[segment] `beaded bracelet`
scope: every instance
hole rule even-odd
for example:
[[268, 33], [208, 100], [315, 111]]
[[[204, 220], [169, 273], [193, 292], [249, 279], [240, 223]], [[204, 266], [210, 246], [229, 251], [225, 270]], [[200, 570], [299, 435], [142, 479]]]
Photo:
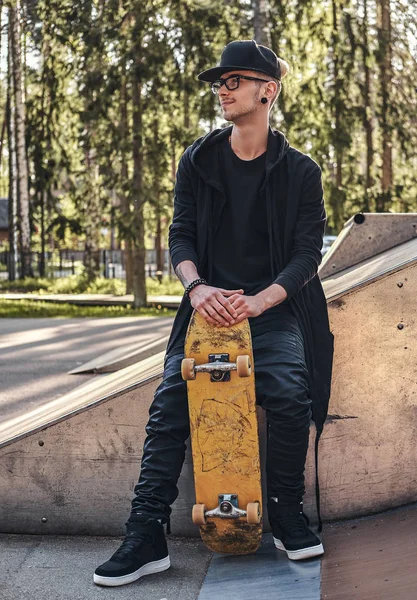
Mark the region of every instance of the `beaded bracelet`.
[[184, 296], [185, 294], [189, 300], [189, 295], [190, 291], [196, 287], [201, 284], [208, 285], [207, 281], [205, 279], [199, 278], [190, 283], [186, 289], [185, 288]]

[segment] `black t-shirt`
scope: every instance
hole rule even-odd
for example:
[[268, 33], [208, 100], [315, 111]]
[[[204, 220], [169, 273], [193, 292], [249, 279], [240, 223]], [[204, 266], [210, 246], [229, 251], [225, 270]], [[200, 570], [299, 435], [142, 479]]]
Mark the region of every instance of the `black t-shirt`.
[[[265, 178], [266, 164], [266, 152], [251, 161], [242, 160], [235, 154], [226, 138], [221, 146], [222, 179], [227, 198], [226, 204], [219, 217], [213, 240], [213, 277], [209, 284], [227, 289], [243, 289], [245, 294], [252, 296], [270, 286], [279, 273], [272, 273], [270, 254], [266, 199], [265, 193], [259, 193]], [[288, 303], [284, 302], [269, 309], [257, 317], [249, 318], [252, 336], [268, 331], [287, 329], [293, 326], [295, 318]]]

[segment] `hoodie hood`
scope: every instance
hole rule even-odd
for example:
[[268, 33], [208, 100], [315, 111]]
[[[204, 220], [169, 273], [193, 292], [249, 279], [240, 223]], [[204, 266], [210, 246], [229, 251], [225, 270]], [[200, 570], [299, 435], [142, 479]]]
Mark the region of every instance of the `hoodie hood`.
[[[207, 184], [224, 193], [224, 189], [220, 178], [219, 152], [213, 152], [213, 146], [221, 142], [230, 136], [234, 125], [221, 129], [217, 129], [210, 132], [207, 135], [196, 140], [191, 147], [190, 154], [191, 163]], [[278, 130], [273, 130], [269, 126], [268, 135], [268, 140], [266, 156], [266, 175], [263, 187], [268, 179], [270, 173], [282, 160], [287, 153], [290, 147], [288, 140], [282, 132]]]

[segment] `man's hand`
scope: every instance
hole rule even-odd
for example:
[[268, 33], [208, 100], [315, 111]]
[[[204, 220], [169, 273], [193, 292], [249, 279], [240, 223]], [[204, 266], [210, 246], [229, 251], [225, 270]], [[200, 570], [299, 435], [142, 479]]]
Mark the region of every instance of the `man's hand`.
[[235, 322], [236, 324], [242, 321], [248, 317], [255, 317], [260, 315], [265, 309], [265, 303], [263, 299], [257, 295], [253, 296], [249, 296], [236, 294], [229, 298], [230, 303], [233, 309], [235, 309], [237, 316]]
[[244, 289], [234, 290], [228, 290], [201, 284], [192, 289], [189, 295], [192, 307], [198, 311], [206, 320], [210, 324], [216, 326], [228, 326], [235, 323], [238, 315], [237, 311], [231, 304], [228, 298], [230, 296], [238, 298], [243, 294]]

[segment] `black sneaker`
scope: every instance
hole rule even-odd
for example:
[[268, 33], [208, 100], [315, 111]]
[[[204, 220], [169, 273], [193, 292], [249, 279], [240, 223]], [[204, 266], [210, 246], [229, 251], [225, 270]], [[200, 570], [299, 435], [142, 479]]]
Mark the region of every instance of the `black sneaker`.
[[303, 502], [292, 504], [280, 504], [273, 498], [268, 500], [268, 513], [273, 535], [275, 547], [286, 552], [289, 559], [294, 560], [299, 560], [322, 555], [324, 552], [323, 546], [320, 540], [309, 528], [309, 519], [303, 512]]
[[118, 586], [130, 583], [139, 579], [143, 576], [164, 571], [170, 567], [170, 561], [163, 526], [157, 519], [149, 519], [145, 522], [127, 523], [127, 534], [119, 549], [113, 554], [110, 560], [99, 566], [95, 571], [93, 580], [96, 584], [104, 586]]

